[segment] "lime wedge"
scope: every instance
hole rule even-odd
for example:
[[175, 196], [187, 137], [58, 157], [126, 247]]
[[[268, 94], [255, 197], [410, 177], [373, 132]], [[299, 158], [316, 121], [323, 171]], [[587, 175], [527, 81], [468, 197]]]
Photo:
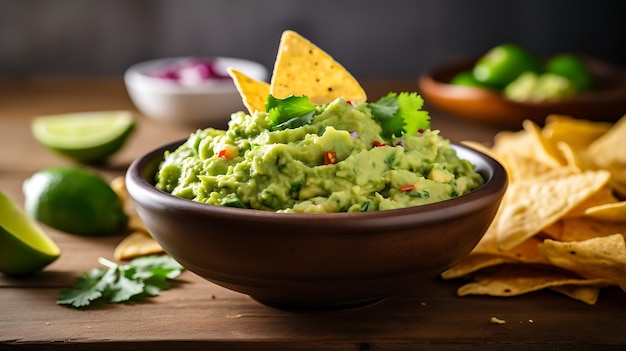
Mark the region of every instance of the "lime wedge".
[[36, 223], [22, 211], [20, 207], [10, 198], [0, 190], [0, 272], [10, 275], [23, 275], [33, 273], [42, 269], [57, 259], [60, 255], [60, 249]]
[[98, 111], [96, 112], [85, 112], [55, 115], [41, 116], [34, 119], [32, 123], [32, 132], [36, 140], [48, 148], [67, 157], [83, 163], [94, 163], [101, 162], [121, 148], [135, 127], [135, 117], [130, 111]]

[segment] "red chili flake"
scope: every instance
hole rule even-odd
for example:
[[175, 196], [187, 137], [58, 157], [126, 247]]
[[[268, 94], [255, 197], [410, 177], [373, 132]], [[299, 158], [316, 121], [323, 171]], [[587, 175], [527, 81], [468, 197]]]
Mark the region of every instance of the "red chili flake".
[[387, 144], [386, 143], [375, 140], [374, 142], [373, 140], [373, 147], [380, 147], [387, 146]]
[[328, 152], [324, 152], [324, 165], [335, 164], [336, 164], [338, 160], [337, 159], [336, 152], [330, 151], [326, 151]]
[[408, 192], [414, 190], [415, 190], [415, 185], [411, 184], [406, 184], [401, 186], [400, 186], [399, 190], [402, 192]]
[[418, 132], [419, 134], [423, 134], [424, 132], [424, 130], [423, 129], [419, 129]]
[[227, 158], [227, 150], [225, 149], [223, 149], [219, 151], [217, 156], [219, 157], [217, 158]]

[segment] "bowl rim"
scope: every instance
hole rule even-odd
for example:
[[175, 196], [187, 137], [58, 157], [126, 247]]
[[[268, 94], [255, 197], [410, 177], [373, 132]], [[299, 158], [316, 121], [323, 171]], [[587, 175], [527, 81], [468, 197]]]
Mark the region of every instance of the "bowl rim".
[[135, 63], [126, 69], [124, 73], [124, 81], [129, 89], [155, 92], [185, 94], [209, 94], [229, 93], [236, 92], [237, 89], [232, 79], [210, 79], [198, 85], [190, 86], [185, 86], [173, 81], [148, 75], [147, 72], [168, 64], [173, 64], [192, 59], [209, 60], [213, 60], [223, 74], [227, 74], [226, 69], [231, 66], [243, 72], [250, 77], [256, 80], [265, 81], [269, 75], [269, 69], [259, 62], [243, 58], [224, 56], [207, 56], [199, 55], [197, 56], [178, 56], [152, 59]]
[[264, 210], [235, 208], [202, 203], [179, 197], [158, 189], [146, 179], [146, 168], [151, 166], [156, 168], [162, 160], [164, 151], [173, 150], [187, 140], [181, 139], [155, 148], [136, 159], [129, 166], [126, 173], [126, 182], [130, 196], [134, 202], [140, 197], [142, 202], [157, 203], [167, 203], [172, 205], [171, 211], [190, 212], [199, 212], [210, 211], [220, 216], [244, 219], [245, 218], [263, 222], [271, 222], [285, 218], [300, 223], [309, 223], [313, 221], [343, 221], [350, 220], [359, 227], [366, 228], [379, 219], [383, 218], [387, 219], [392, 218], [396, 219], [398, 225], [413, 225], [416, 220], [410, 216], [421, 216], [424, 223], [431, 223], [457, 217], [461, 215], [469, 215], [473, 208], [483, 206], [494, 201], [501, 201], [509, 182], [507, 173], [503, 165], [489, 155], [465, 145], [450, 143], [457, 152], [479, 160], [479, 164], [472, 161], [485, 180], [482, 186], [465, 195], [455, 198], [422, 205], [395, 209], [364, 212], [320, 213], [280, 213]]

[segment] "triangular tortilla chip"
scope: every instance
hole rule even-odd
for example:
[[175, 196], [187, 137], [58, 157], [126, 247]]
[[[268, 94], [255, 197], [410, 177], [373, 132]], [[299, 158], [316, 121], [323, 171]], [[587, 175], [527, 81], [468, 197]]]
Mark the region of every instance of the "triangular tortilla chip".
[[252, 114], [257, 111], [265, 111], [265, 105], [270, 91], [270, 87], [268, 83], [250, 78], [243, 73], [233, 68], [227, 68], [228, 72], [232, 79], [242, 98], [243, 103], [248, 110], [250, 114]]
[[[593, 215], [589, 215], [590, 211], [592, 212], [597, 211], [603, 212], [604, 205], [614, 204], [618, 203], [618, 199], [614, 196], [613, 191], [610, 187], [606, 186], [597, 192], [592, 195], [587, 199], [578, 205], [566, 214], [563, 218], [573, 218], [585, 216], [593, 217]], [[621, 213], [625, 216], [621, 217], [626, 217], [626, 207], [624, 207], [624, 212]], [[620, 218], [622, 221], [626, 221], [626, 218]], [[598, 216], [602, 216], [601, 212]]]
[[317, 104], [328, 103], [340, 97], [355, 103], [367, 101], [366, 94], [356, 79], [342, 66], [329, 55], [308, 40], [293, 31], [287, 30], [282, 35], [278, 53], [273, 72], [270, 88], [270, 92], [274, 97], [282, 99], [292, 95], [299, 96], [306, 95], [311, 102]]
[[551, 240], [547, 240], [539, 246], [541, 254], [548, 258], [553, 265], [575, 272], [580, 275], [589, 279], [598, 278], [608, 279], [620, 286], [622, 290], [626, 291], [626, 243], [623, 234], [615, 234], [605, 237], [599, 237], [577, 242], [562, 242]]
[[[521, 263], [532, 264], [547, 263], [549, 262], [539, 255], [538, 244], [544, 240], [537, 237], [532, 237], [509, 251], [499, 251], [497, 244], [497, 232], [493, 223], [488, 229], [471, 253], [454, 266], [441, 274], [442, 279], [450, 279], [468, 276], [483, 269], [508, 263]], [[502, 206], [496, 215], [498, 219], [502, 208]]]
[[626, 222], [616, 222], [602, 221], [587, 217], [578, 217], [576, 218], [566, 218], [562, 219], [563, 229], [561, 236], [555, 239], [566, 242], [569, 241], [581, 241], [598, 237], [603, 237], [622, 232], [626, 232]]
[[553, 286], [549, 289], [567, 296], [571, 298], [585, 303], [589, 305], [594, 305], [598, 300], [602, 285], [595, 285], [591, 286], [583, 285], [563, 285], [559, 286]]
[[543, 137], [541, 129], [536, 123], [530, 120], [523, 120], [523, 127], [533, 141], [531, 143], [534, 148], [533, 157], [551, 167], [556, 168], [565, 165], [565, 161], [559, 150], [550, 142]]
[[457, 291], [458, 296], [473, 295], [510, 296], [515, 296], [552, 287], [563, 286], [572, 286], [576, 285], [585, 286], [604, 286], [613, 285], [610, 280], [599, 278], [586, 279], [577, 277], [566, 272], [561, 272], [548, 267], [517, 265], [505, 265], [500, 267], [495, 272], [477, 278], [475, 282], [468, 283], [460, 287]]
[[504, 130], [497, 133], [494, 137], [494, 143], [492, 148], [495, 153], [499, 155], [513, 154], [532, 158], [534, 150], [533, 139], [525, 130], [515, 131]]
[[621, 202], [616, 202], [600, 204], [590, 207], [585, 210], [584, 214], [589, 217], [600, 220], [614, 222], [626, 222], [626, 201], [619, 201]]
[[611, 129], [592, 143], [587, 150], [587, 155], [597, 166], [605, 168], [621, 168], [626, 167], [626, 118], [621, 118]]
[[579, 204], [604, 187], [611, 175], [606, 171], [589, 171], [584, 173], [572, 175], [556, 179], [549, 179], [539, 182], [532, 180], [513, 183], [509, 185], [502, 203], [504, 207], [496, 227], [499, 247], [502, 251], [510, 250], [554, 223]]
[[546, 119], [545, 125], [542, 131], [542, 136], [547, 140], [554, 145], [561, 143], [565, 143], [575, 152], [579, 152], [585, 150], [594, 141], [611, 129], [613, 124], [609, 122], [600, 122], [574, 118], [570, 116], [560, 115], [549, 115]]
[[127, 260], [142, 256], [165, 253], [160, 245], [147, 233], [140, 231], [134, 231], [122, 240], [116, 247], [114, 251], [114, 257], [119, 260]]

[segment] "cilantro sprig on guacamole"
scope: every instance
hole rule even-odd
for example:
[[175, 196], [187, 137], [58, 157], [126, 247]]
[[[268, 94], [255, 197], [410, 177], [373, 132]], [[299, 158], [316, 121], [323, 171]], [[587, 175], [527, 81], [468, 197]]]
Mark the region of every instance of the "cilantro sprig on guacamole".
[[157, 175], [157, 187], [174, 195], [209, 204], [282, 212], [350, 212], [384, 210], [425, 204], [461, 196], [480, 186], [484, 181], [470, 162], [458, 158], [449, 141], [441, 137], [438, 131], [431, 130], [429, 113], [421, 110], [423, 100], [415, 93], [392, 93], [373, 103], [364, 102], [353, 103], [342, 98], [323, 104], [313, 104], [304, 96], [291, 96], [284, 99], [268, 98], [265, 110], [249, 114], [238, 112], [232, 115], [228, 130], [206, 129], [193, 133], [188, 140], [175, 151], [166, 153]]
[[423, 99], [415, 93], [402, 92], [401, 94], [390, 93], [374, 103], [367, 104], [372, 111], [374, 119], [380, 124], [383, 129], [383, 135], [387, 137], [395, 136], [398, 137], [405, 133], [412, 134], [429, 129], [430, 127], [430, 117], [426, 111], [421, 110], [423, 103]]
[[[394, 136], [398, 137], [406, 133], [413, 134], [430, 128], [430, 117], [426, 111], [421, 110], [424, 100], [416, 93], [403, 92], [399, 94], [392, 92], [372, 103], [366, 103], [374, 119], [381, 125], [383, 136], [388, 137]], [[311, 123], [316, 106], [310, 102], [307, 96], [290, 96], [284, 99], [278, 99], [270, 94], [267, 99], [266, 110], [269, 114], [270, 126], [271, 130], [279, 130], [297, 127]]]

